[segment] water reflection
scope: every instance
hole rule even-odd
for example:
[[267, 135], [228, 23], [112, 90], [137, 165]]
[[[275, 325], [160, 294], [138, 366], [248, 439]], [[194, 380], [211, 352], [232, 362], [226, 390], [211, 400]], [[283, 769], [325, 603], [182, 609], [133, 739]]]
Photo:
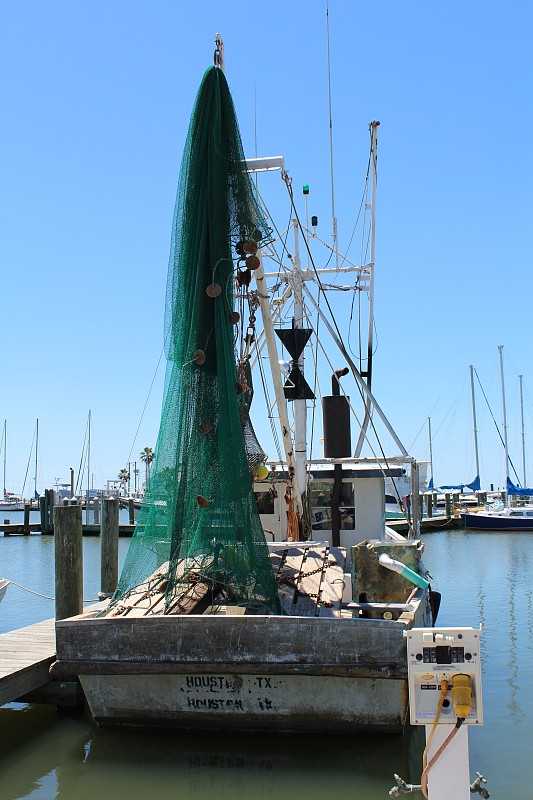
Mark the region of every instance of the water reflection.
[[18, 800], [24, 796], [33, 800], [86, 800], [127, 796], [129, 800], [150, 800], [162, 793], [180, 799], [202, 800], [216, 796], [221, 799], [272, 798], [279, 800], [303, 796], [311, 800], [339, 793], [368, 800], [384, 798], [394, 782], [392, 773], [396, 772], [409, 781], [418, 780], [423, 746], [422, 730], [414, 729], [401, 736], [266, 735], [196, 734], [166, 730], [123, 730], [95, 728], [87, 719], [56, 719], [52, 711], [31, 707], [22, 714], [8, 710], [0, 710], [0, 731], [5, 734], [14, 726], [12, 745], [0, 755], [2, 774], [2, 800]]

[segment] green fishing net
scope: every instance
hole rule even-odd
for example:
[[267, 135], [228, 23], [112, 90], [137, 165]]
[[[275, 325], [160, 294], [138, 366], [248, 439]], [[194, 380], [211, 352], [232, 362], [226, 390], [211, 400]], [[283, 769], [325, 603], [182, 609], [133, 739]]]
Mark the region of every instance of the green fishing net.
[[254, 249], [267, 234], [267, 226], [245, 167], [243, 150], [234, 109], [224, 73], [216, 66], [205, 72], [195, 103], [183, 157], [173, 227], [166, 296], [165, 340], [167, 367], [160, 429], [141, 511], [113, 601], [122, 603], [141, 585], [147, 587], [156, 582], [166, 590], [162, 611], [177, 613], [190, 607], [191, 587], [208, 598], [211, 604], [228, 603], [280, 613], [278, 594], [253, 490], [252, 469], [265, 460], [252, 428], [248, 413], [252, 395], [251, 376], [247, 360], [237, 361], [235, 346], [239, 315], [234, 311], [235, 276], [249, 272], [258, 264]]

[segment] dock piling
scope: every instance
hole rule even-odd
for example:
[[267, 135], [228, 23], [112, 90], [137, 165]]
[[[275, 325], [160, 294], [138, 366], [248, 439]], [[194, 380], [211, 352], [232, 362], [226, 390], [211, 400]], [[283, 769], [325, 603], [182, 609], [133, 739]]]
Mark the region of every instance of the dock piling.
[[26, 503], [24, 506], [24, 512], [23, 527], [24, 525], [23, 531], [24, 535], [30, 535], [30, 513], [31, 505]]
[[83, 613], [83, 561], [82, 538], [82, 513], [81, 506], [77, 506], [56, 506], [54, 510], [55, 558], [55, 593], [56, 619], [62, 619]]
[[130, 526], [135, 524], [134, 513], [134, 499], [129, 497], [128, 502], [129, 522]]
[[104, 498], [102, 503], [101, 526], [101, 591], [99, 595], [100, 599], [104, 599], [113, 595], [118, 583], [118, 549], [119, 527], [119, 498]]

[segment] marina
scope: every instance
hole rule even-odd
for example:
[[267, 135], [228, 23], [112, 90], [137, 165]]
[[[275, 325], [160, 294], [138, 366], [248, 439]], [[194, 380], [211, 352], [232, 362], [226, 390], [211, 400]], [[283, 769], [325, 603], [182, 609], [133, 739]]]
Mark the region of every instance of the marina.
[[[216, 734], [149, 733], [108, 731], [95, 727], [88, 717], [58, 716], [52, 705], [11, 705], [0, 708], [0, 765], [5, 799], [49, 800], [57, 796], [70, 796], [86, 787], [87, 798], [108, 791], [126, 791], [137, 800], [154, 785], [162, 790], [171, 782], [178, 796], [203, 800], [215, 785], [222, 796], [245, 798], [252, 792], [283, 800], [296, 791], [319, 798], [325, 790], [364, 795], [366, 800], [384, 800], [394, 783], [393, 772], [412, 782], [419, 782], [423, 738], [416, 728], [407, 735], [284, 737], [280, 734], [224, 738]], [[533, 702], [529, 689], [529, 654], [533, 645], [533, 568], [529, 557], [530, 537], [529, 533], [480, 533], [459, 530], [427, 533], [427, 568], [439, 576], [434, 587], [440, 590], [452, 584], [461, 586], [461, 594], [444, 592], [438, 623], [443, 625], [484, 624], [482, 647], [485, 724], [470, 737], [471, 768], [486, 775], [491, 796], [519, 800], [528, 796], [531, 783], [526, 764], [533, 732]], [[54, 594], [54, 550], [52, 537], [34, 536], [0, 539], [0, 560], [8, 577], [46, 595]], [[53, 603], [10, 586], [0, 605], [0, 633], [24, 627], [53, 616]], [[96, 600], [100, 585], [100, 541], [92, 537], [84, 539], [84, 598]], [[121, 538], [119, 546], [121, 564], [129, 542]]]
[[[467, 8], [461, 16], [461, 35], [450, 9], [419, 13], [336, 7], [334, 37], [325, 0], [325, 42], [317, 39], [316, 10], [273, 3], [266, 15], [240, 2], [219, 7], [210, 0], [183, 17], [165, 0], [157, 10], [63, 9], [49, 21], [36, 8], [29, 26], [17, 10], [8, 12], [7, 60], [10, 71], [6, 160], [6, 298], [14, 297], [26, 275], [25, 330], [6, 303], [3, 318], [21, 355], [3, 384], [0, 521], [0, 781], [2, 800], [93, 800], [115, 796], [141, 800], [159, 793], [185, 800], [323, 798], [325, 794], [374, 800], [408, 794], [430, 800], [530, 797], [533, 783], [528, 767], [533, 730], [530, 666], [533, 643], [533, 489], [528, 489], [525, 405], [533, 403], [519, 374], [519, 402], [504, 386], [503, 344], [498, 345], [502, 420], [499, 424], [477, 370], [469, 366], [471, 410], [465, 415], [460, 365], [478, 358], [485, 382], [493, 339], [511, 343], [506, 369], [526, 356], [522, 326], [529, 276], [522, 270], [512, 313], [501, 292], [490, 295], [504, 263], [523, 264], [519, 219], [529, 155], [520, 138], [503, 158], [504, 102], [514, 108], [525, 62], [517, 40], [526, 26], [517, 11], [490, 9], [483, 23]], [[177, 182], [166, 283], [168, 223]], [[47, 308], [47, 323], [35, 328], [36, 310]], [[27, 385], [27, 357], [40, 360]], [[512, 462], [521, 437], [521, 473]], [[458, 142], [467, 109], [469, 136]]]

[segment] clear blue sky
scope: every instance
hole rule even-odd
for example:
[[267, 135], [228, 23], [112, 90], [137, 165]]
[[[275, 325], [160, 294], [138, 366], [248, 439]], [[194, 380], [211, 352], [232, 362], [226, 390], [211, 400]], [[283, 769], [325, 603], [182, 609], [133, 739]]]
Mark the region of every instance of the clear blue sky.
[[[265, 5], [234, 0], [183, 4], [164, 0], [64, 1], [3, 0], [0, 5], [0, 68], [3, 110], [0, 195], [1, 332], [2, 344], [0, 420], [8, 419], [7, 489], [21, 491], [36, 417], [40, 422], [40, 489], [78, 469], [88, 410], [92, 409], [94, 484], [102, 485], [157, 438], [164, 369], [158, 372], [135, 443], [135, 437], [162, 346], [165, 284], [172, 214], [182, 149], [194, 97], [204, 69], [212, 63], [214, 33], [223, 33], [228, 74], [247, 154], [254, 155], [254, 120], [259, 155], [283, 154], [295, 185], [311, 184], [310, 213], [318, 213], [322, 237], [330, 238], [325, 0], [273, 0]], [[337, 213], [341, 248], [347, 244], [360, 201], [368, 155], [368, 122], [380, 119], [375, 315], [378, 343], [374, 366], [374, 392], [405, 445], [420, 459], [428, 456], [426, 421], [431, 414], [436, 481], [455, 482], [474, 478], [468, 364], [476, 367], [497, 418], [501, 421], [497, 345], [504, 344], [510, 449], [515, 465], [521, 466], [517, 374], [524, 374], [526, 424], [533, 454], [533, 372], [531, 363], [533, 127], [533, 8], [529, 2], [361, 2], [330, 0], [331, 66]], [[492, 420], [478, 397], [482, 482], [502, 484], [505, 466]]]

